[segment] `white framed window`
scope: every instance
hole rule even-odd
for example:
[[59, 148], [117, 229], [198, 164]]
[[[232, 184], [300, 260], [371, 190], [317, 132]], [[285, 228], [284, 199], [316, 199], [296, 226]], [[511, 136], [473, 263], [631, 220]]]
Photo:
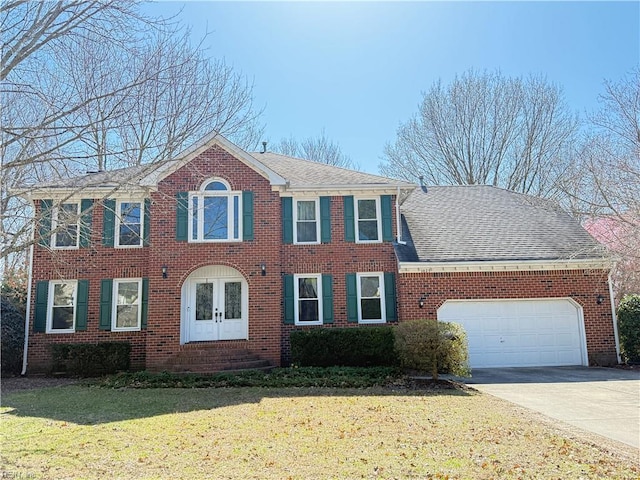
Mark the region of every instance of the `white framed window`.
[[359, 323], [385, 323], [386, 319], [384, 281], [384, 273], [378, 272], [376, 273], [360, 273], [356, 274], [357, 282], [358, 310], [358, 319]]
[[294, 315], [296, 325], [321, 325], [323, 317], [322, 306], [322, 274], [299, 274], [294, 276]]
[[136, 331], [141, 329], [141, 315], [142, 279], [114, 279], [113, 284], [112, 330], [113, 331]]
[[380, 198], [361, 198], [355, 200], [356, 241], [358, 243], [377, 243], [382, 241], [381, 223]]
[[294, 231], [294, 244], [315, 244], [319, 243], [319, 220], [320, 216], [318, 199], [294, 199], [293, 221], [295, 226]]
[[188, 237], [190, 242], [218, 242], [241, 241], [242, 237], [242, 191], [232, 191], [228, 183], [221, 179], [213, 179], [204, 183], [199, 191], [189, 193], [189, 230]]
[[71, 280], [69, 281], [49, 281], [47, 322], [46, 333], [73, 333], [75, 330], [75, 323], [77, 303], [77, 281]]
[[127, 248], [135, 247], [139, 247], [143, 245], [144, 225], [143, 214], [144, 216], [144, 205], [142, 201], [124, 200], [118, 200], [116, 205], [115, 226], [115, 246]]
[[80, 203], [75, 202], [73, 203], [62, 203], [53, 209], [52, 220], [52, 228], [54, 232], [52, 244], [54, 248], [69, 249], [78, 248], [79, 236]]

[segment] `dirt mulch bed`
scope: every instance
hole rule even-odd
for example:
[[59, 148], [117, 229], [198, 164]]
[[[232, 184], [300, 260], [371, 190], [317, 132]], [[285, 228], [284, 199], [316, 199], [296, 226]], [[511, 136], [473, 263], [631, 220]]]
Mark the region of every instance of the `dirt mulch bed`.
[[78, 379], [62, 377], [27, 376], [23, 377], [17, 376], [19, 377], [3, 377], [0, 381], [0, 392], [4, 394], [13, 392], [19, 390], [25, 390], [64, 386], [78, 383]]

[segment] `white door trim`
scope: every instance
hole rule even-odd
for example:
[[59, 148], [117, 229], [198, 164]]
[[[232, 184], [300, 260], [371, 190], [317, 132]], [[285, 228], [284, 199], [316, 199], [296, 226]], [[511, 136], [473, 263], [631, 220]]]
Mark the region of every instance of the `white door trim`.
[[[181, 289], [181, 308], [180, 345], [194, 341], [243, 340], [248, 339], [248, 283], [241, 273], [231, 267], [219, 265], [213, 265], [199, 268], [190, 274], [184, 282]], [[195, 315], [195, 291], [197, 283], [212, 283], [214, 294], [214, 309], [216, 305], [221, 313], [219, 323], [211, 324], [212, 330], [210, 338], [193, 338], [193, 323]], [[224, 321], [224, 292], [225, 284], [230, 282], [239, 282], [241, 286], [241, 317], [236, 321]]]

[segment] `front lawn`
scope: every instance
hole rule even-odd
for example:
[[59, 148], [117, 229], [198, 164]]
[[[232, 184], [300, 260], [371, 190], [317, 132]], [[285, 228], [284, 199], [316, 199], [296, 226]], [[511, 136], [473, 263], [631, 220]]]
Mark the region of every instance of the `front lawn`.
[[284, 388], [232, 387], [226, 388], [106, 389], [93, 386], [75, 385], [15, 392], [3, 395], [1, 465], [3, 478], [190, 478], [242, 479], [409, 478], [423, 479], [490, 478], [638, 478], [640, 467], [587, 442], [570, 439], [548, 424], [540, 423], [523, 410], [487, 395], [459, 390], [434, 391], [381, 387], [339, 389], [322, 387]]

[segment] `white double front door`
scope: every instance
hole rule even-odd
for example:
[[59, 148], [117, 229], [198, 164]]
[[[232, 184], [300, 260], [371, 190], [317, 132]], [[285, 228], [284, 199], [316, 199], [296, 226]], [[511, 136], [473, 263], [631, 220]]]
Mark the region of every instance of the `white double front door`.
[[182, 336], [183, 342], [247, 339], [248, 323], [247, 311], [248, 307], [248, 290], [246, 281], [236, 270], [222, 266], [202, 267], [190, 276], [183, 287], [183, 313]]

